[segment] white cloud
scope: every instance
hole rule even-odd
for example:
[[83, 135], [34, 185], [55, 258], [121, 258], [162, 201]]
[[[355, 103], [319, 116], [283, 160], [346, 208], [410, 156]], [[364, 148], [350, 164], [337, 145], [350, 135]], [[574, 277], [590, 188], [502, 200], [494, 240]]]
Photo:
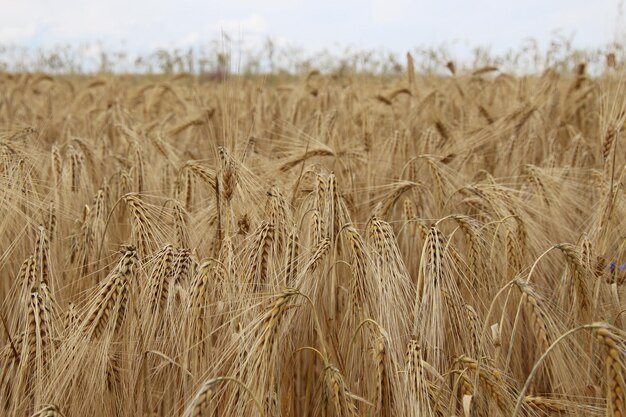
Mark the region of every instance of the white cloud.
[[91, 43], [102, 40], [105, 45], [119, 45], [124, 39], [130, 51], [145, 50], [156, 46], [189, 47], [220, 38], [222, 32], [227, 33], [234, 41], [256, 45], [268, 36], [310, 49], [329, 47], [336, 43], [364, 48], [377, 48], [381, 46], [402, 52], [419, 45], [431, 45], [454, 40], [471, 45], [490, 44], [499, 48], [518, 47], [525, 38], [533, 37], [546, 42], [556, 28], [565, 34], [575, 33], [575, 44], [594, 45], [611, 41], [614, 33], [619, 0], [602, 0], [590, 8], [588, 0], [530, 0], [512, 3], [499, 0], [441, 0], [436, 2], [421, 0], [319, 0], [315, 2], [300, 0], [229, 0], [225, 2], [193, 0], [135, 0], [131, 2], [123, 0], [0, 0], [0, 44], [10, 42], [32, 47], [62, 43]]
[[371, 15], [374, 21], [380, 24], [392, 24], [400, 22], [411, 17], [410, 9], [412, 4], [411, 0], [373, 0], [371, 3]]
[[200, 32], [195, 31], [187, 34], [178, 41], [175, 43], [183, 47], [188, 47], [196, 45], [200, 40], [201, 38]]
[[29, 25], [23, 25], [19, 26], [15, 25], [11, 26], [7, 25], [3, 25], [0, 29], [0, 42], [13, 43], [25, 41], [34, 36], [37, 30], [37, 27], [34, 23]]
[[266, 20], [262, 17], [257, 15], [253, 15], [246, 18], [240, 19], [220, 19], [215, 26], [215, 29], [219, 31], [223, 31], [227, 33], [235, 34], [240, 32], [243, 33], [252, 33], [257, 34], [266, 32], [268, 26]]

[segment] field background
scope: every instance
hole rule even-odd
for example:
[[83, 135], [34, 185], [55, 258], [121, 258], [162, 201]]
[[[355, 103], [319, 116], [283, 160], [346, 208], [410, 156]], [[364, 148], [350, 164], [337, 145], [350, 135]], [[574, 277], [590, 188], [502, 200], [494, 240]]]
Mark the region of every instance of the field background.
[[18, 72], [0, 73], [0, 343], [0, 414], [11, 416], [333, 416], [624, 416], [626, 217], [625, 88], [619, 55], [599, 55], [589, 65], [570, 54], [562, 66], [531, 74], [511, 74], [490, 64], [472, 68], [443, 62], [435, 73], [418, 70], [410, 54], [392, 73], [324, 71], [236, 76], [218, 68], [201, 76], [190, 73], [155, 75], [70, 75]]

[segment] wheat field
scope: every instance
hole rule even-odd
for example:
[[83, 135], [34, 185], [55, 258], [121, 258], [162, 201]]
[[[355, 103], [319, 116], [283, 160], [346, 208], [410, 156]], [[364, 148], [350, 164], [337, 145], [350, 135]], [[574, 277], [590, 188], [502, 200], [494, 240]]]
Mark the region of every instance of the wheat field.
[[488, 67], [433, 76], [414, 73], [410, 55], [402, 77], [310, 73], [301, 77], [203, 79], [189, 73], [169, 76], [0, 74], [0, 414], [4, 416], [79, 417], [151, 417], [252, 416], [275, 417], [625, 416], [626, 300], [626, 159], [625, 144], [626, 99], [623, 73], [614, 68], [590, 76], [583, 63], [571, 72], [513, 76]]

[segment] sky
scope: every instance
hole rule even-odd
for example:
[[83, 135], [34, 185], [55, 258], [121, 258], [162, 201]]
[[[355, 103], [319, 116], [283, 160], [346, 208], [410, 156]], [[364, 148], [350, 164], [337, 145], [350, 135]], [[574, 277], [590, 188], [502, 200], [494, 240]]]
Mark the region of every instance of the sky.
[[0, 43], [35, 48], [65, 44], [78, 45], [98, 42], [133, 52], [151, 51], [160, 48], [184, 48], [196, 46], [218, 38], [223, 31], [246, 45], [255, 45], [270, 37], [280, 44], [285, 42], [311, 51], [340, 45], [363, 49], [383, 48], [394, 51], [406, 51], [419, 46], [450, 45], [491, 47], [495, 51], [518, 47], [531, 36], [543, 45], [553, 38], [555, 31], [573, 40], [576, 47], [602, 46], [624, 36], [621, 0], [439, 0], [435, 1], [385, 0], [313, 0], [234, 0], [206, 1], [115, 0], [99, 1], [77, 0], [0, 0]]

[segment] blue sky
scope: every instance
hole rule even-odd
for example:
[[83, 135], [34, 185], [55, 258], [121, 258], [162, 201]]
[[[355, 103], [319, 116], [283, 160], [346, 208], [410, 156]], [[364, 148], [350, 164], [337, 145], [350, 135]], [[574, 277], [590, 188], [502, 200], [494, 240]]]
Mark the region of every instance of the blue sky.
[[489, 46], [496, 51], [520, 46], [525, 39], [532, 37], [545, 44], [556, 30], [566, 37], [573, 37], [576, 46], [600, 46], [624, 37], [623, 20], [619, 11], [621, 0], [525, 0], [521, 1], [469, 0], [412, 1], [408, 0], [339, 1], [249, 0], [209, 1], [112, 0], [102, 1], [70, 0], [0, 0], [0, 43], [31, 47], [102, 42], [113, 47], [123, 47], [129, 51], [140, 52], [162, 47], [171, 48], [196, 46], [219, 37], [222, 30], [252, 47], [270, 35], [280, 43], [290, 43], [313, 51], [338, 44], [370, 49], [383, 47], [395, 51], [405, 51], [421, 45], [431, 46], [446, 43], [456, 47]]

